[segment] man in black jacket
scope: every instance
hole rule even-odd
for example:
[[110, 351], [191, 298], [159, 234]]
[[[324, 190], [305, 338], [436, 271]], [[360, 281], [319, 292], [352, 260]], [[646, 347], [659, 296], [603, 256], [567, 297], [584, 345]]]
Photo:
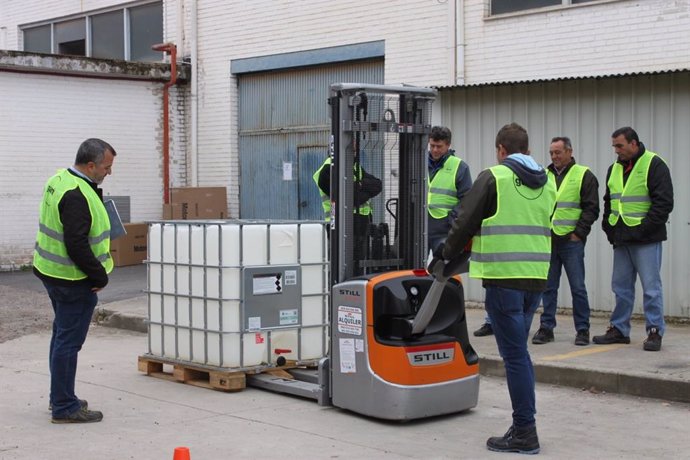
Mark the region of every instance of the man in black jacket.
[[551, 142], [549, 151], [552, 162], [547, 168], [549, 179], [555, 181], [557, 189], [557, 201], [552, 220], [552, 248], [550, 266], [546, 289], [543, 295], [543, 312], [540, 318], [540, 327], [532, 339], [533, 344], [544, 344], [554, 340], [553, 330], [556, 326], [557, 299], [562, 269], [565, 268], [572, 296], [573, 318], [576, 332], [575, 345], [581, 346], [589, 344], [590, 310], [585, 282], [584, 251], [587, 237], [599, 214], [598, 181], [592, 172], [588, 168], [576, 163], [572, 155], [572, 143], [568, 137], [554, 137]]
[[492, 437], [487, 440], [487, 449], [494, 451], [536, 454], [540, 448], [536, 427], [535, 415], [536, 411], [534, 371], [527, 346], [530, 326], [546, 283], [550, 257], [550, 217], [555, 201], [555, 185], [548, 180], [545, 170], [530, 157], [527, 131], [515, 122], [500, 129], [495, 140], [497, 165], [481, 172], [461, 202], [460, 209], [451, 229], [442, 252], [443, 259], [450, 260], [461, 254], [472, 239], [472, 257], [470, 263], [470, 277], [481, 278], [486, 292], [485, 306], [491, 320], [498, 348], [504, 362], [508, 387], [513, 410], [513, 423], [504, 436]]
[[[353, 190], [354, 205], [353, 210], [353, 231], [354, 235], [353, 256], [356, 262], [364, 260], [367, 254], [369, 226], [372, 221], [372, 208], [370, 200], [382, 192], [382, 183], [380, 179], [364, 170], [358, 163], [355, 167], [356, 173]], [[330, 198], [331, 182], [331, 160], [328, 156], [315, 175], [317, 185], [322, 195]], [[330, 219], [329, 213], [331, 204], [327, 202], [324, 207], [326, 218]], [[354, 273], [361, 274], [362, 270], [357, 268]]]
[[661, 157], [645, 148], [639, 140], [638, 134], [630, 127], [623, 127], [612, 133], [612, 145], [618, 157], [617, 161], [608, 168], [602, 227], [614, 249], [612, 288], [617, 302], [610, 318], [610, 326], [605, 334], [593, 337], [593, 342], [599, 344], [630, 343], [631, 319], [634, 304], [636, 279], [639, 274], [643, 290], [643, 307], [646, 320], [647, 337], [642, 348], [647, 351], [659, 351], [665, 329], [663, 306], [663, 290], [661, 276], [662, 241], [667, 240], [666, 223], [674, 205], [673, 187], [669, 168]]
[[113, 263], [109, 253], [110, 243], [110, 224], [102, 199], [102, 190], [97, 187], [111, 171], [116, 152], [109, 144], [99, 139], [88, 139], [80, 145], [73, 168], [59, 170], [46, 184], [40, 210], [39, 225], [33, 263], [33, 271], [42, 281], [49, 295], [55, 315], [50, 346], [49, 364], [51, 376], [50, 403], [53, 423], [88, 423], [102, 421], [102, 412], [89, 410], [87, 402], [76, 397], [75, 384], [78, 354], [86, 338], [94, 309], [98, 299], [96, 293], [106, 286]]

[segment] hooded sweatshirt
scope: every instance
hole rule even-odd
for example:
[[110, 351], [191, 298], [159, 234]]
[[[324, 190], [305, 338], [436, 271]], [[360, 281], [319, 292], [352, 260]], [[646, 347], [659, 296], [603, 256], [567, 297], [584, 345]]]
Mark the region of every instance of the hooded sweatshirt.
[[[488, 168], [479, 174], [472, 187], [467, 193], [460, 204], [458, 215], [451, 228], [443, 250], [443, 259], [451, 259], [461, 254], [474, 235], [479, 231], [483, 220], [490, 217], [496, 213], [497, 199], [496, 183], [495, 178]], [[534, 160], [531, 156], [520, 153], [514, 153], [505, 158], [502, 164], [512, 170], [525, 185], [532, 189], [536, 189], [544, 186], [548, 179], [545, 169]], [[546, 286], [546, 280], [536, 279], [483, 279], [483, 285], [493, 285], [513, 289], [542, 292]]]

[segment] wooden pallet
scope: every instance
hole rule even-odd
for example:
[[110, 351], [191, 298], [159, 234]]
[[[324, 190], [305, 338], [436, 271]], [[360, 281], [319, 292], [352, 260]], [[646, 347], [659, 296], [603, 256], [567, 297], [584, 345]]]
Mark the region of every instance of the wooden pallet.
[[[156, 378], [183, 383], [200, 387], [229, 392], [240, 391], [246, 388], [246, 375], [251, 374], [264, 373], [287, 379], [294, 378], [285, 370], [298, 367], [294, 361], [289, 361], [282, 367], [264, 366], [257, 366], [248, 368], [236, 369], [219, 368], [174, 360], [148, 355], [138, 356], [138, 370]], [[316, 362], [311, 364], [315, 366]]]
[[[245, 372], [230, 371], [221, 369], [214, 369], [198, 366], [188, 363], [183, 364], [170, 361], [163, 358], [159, 358], [147, 356], [139, 356], [138, 361], [138, 370], [147, 374], [147, 375], [166, 380], [179, 382], [200, 387], [229, 392], [240, 391], [246, 388], [246, 376]], [[172, 365], [172, 371], [168, 371], [164, 368], [168, 368]]]

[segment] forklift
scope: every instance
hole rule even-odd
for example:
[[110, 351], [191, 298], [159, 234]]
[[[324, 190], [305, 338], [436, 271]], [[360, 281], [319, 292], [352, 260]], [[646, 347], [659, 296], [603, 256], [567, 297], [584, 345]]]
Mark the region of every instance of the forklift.
[[[247, 376], [249, 385], [274, 391], [316, 399], [320, 405], [337, 407], [379, 419], [405, 421], [464, 411], [476, 407], [479, 388], [478, 357], [468, 339], [462, 282], [458, 274], [467, 271], [468, 253], [447, 263], [436, 258], [427, 266], [426, 228], [427, 222], [427, 146], [431, 125], [431, 107], [436, 95], [435, 90], [419, 87], [341, 83], [330, 86], [331, 135], [329, 154], [331, 158], [330, 282], [329, 311], [329, 353], [319, 361], [317, 369], [291, 369], [292, 380], [266, 373]], [[360, 248], [363, 235], [356, 235], [353, 215], [355, 187], [359, 186], [357, 170], [361, 166], [382, 180], [382, 192], [371, 201], [372, 212], [364, 250]]]

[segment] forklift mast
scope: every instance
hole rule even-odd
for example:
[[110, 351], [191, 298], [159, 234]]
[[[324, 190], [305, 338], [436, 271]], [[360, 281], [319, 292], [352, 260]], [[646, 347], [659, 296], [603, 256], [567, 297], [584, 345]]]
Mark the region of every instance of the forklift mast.
[[[421, 268], [426, 265], [427, 200], [426, 163], [428, 136], [431, 130], [431, 107], [436, 95], [436, 90], [417, 87], [340, 83], [331, 85], [329, 101], [332, 123], [329, 155], [331, 156], [331, 212], [330, 231], [331, 285], [359, 276], [395, 270]], [[365, 174], [371, 174], [381, 181], [381, 191], [366, 204], [356, 202], [356, 197], [366, 186]]]

